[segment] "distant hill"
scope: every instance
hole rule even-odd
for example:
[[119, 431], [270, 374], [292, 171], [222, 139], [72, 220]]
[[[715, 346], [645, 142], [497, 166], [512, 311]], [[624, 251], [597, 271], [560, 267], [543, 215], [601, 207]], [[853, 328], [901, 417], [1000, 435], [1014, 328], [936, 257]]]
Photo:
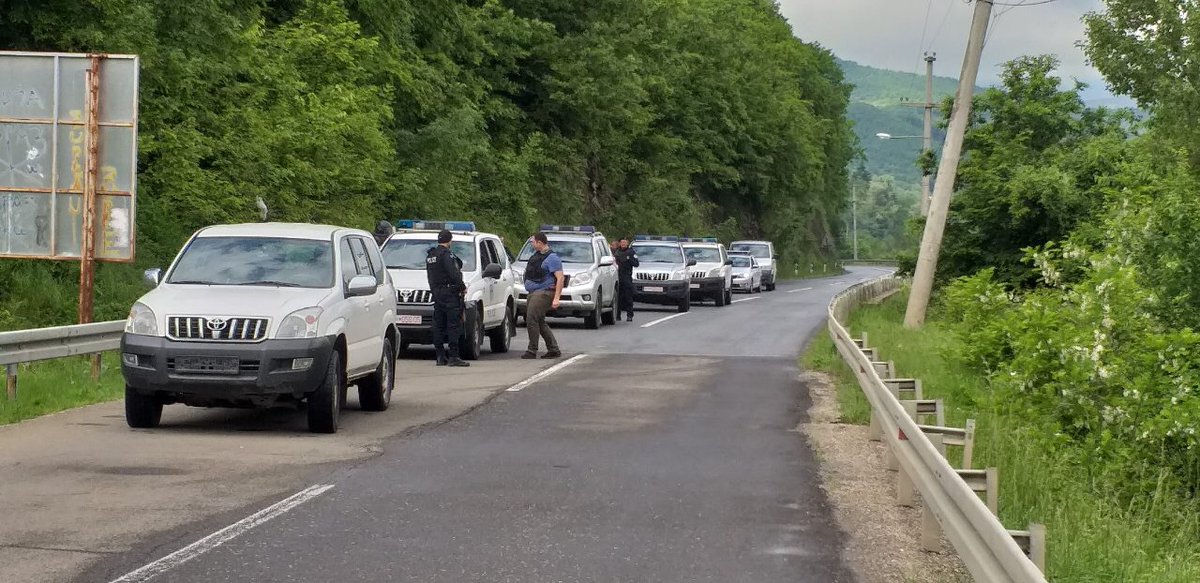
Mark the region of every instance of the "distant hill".
[[[886, 70], [838, 59], [837, 61], [844, 73], [847, 81], [855, 86], [851, 97], [853, 101], [869, 104], [878, 107], [889, 107], [897, 105], [904, 101], [923, 102], [925, 95], [924, 66], [919, 74]], [[956, 78], [935, 76], [933, 89], [935, 102], [956, 92], [958, 82]]]

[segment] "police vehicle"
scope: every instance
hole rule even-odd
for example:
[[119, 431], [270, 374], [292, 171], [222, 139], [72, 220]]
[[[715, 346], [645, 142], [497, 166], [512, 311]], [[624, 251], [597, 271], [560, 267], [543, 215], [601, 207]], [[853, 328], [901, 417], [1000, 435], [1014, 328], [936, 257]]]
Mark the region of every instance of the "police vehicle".
[[491, 352], [506, 353], [515, 334], [516, 301], [509, 259], [501, 239], [497, 235], [479, 232], [472, 221], [443, 221], [401, 220], [396, 222], [397, 232], [388, 239], [381, 249], [384, 261], [396, 287], [396, 321], [401, 335], [400, 345], [403, 350], [414, 344], [433, 344], [432, 329], [434, 304], [425, 269], [428, 250], [437, 244], [437, 233], [443, 229], [451, 230], [453, 237], [450, 249], [462, 262], [462, 273], [466, 287], [464, 318], [459, 352], [464, 359], [475, 360], [481, 355], [484, 336], [489, 337]]
[[769, 241], [751, 240], [733, 241], [728, 249], [732, 251], [745, 251], [754, 257], [762, 270], [762, 285], [768, 291], [774, 291], [776, 287], [777, 264], [778, 256], [775, 252], [773, 243]]
[[160, 269], [148, 269], [145, 276], [154, 289], [140, 298], [131, 308], [120, 344], [122, 371], [125, 381], [125, 412], [128, 425], [139, 429], [158, 426], [164, 404], [180, 403], [201, 407], [274, 407], [306, 402], [309, 430], [322, 433], [335, 433], [348, 386], [356, 384], [363, 409], [379, 411], [387, 409], [394, 384], [398, 337], [395, 321], [394, 289], [371, 233], [333, 226], [279, 223], [206, 226], [192, 236], [164, 276]]
[[748, 253], [740, 252], [730, 252], [733, 274], [733, 290], [754, 293], [761, 291], [762, 285], [762, 271], [756, 259]]
[[689, 312], [692, 275], [690, 268], [697, 264], [697, 260], [687, 258], [676, 236], [659, 236], [637, 235], [632, 245], [638, 255], [640, 266], [634, 272], [635, 302], [677, 306], [679, 312]]
[[[546, 234], [551, 248], [563, 261], [564, 282], [559, 309], [552, 311], [547, 315], [554, 317], [582, 317], [588, 329], [598, 329], [601, 324], [614, 325], [619, 307], [619, 291], [617, 270], [607, 239], [593, 226], [574, 226], [542, 225], [540, 230]], [[528, 296], [523, 285], [523, 275], [528, 261], [535, 253], [531, 241], [527, 241], [517, 256], [514, 269], [520, 279], [517, 284], [517, 308], [519, 315], [524, 316]]]
[[732, 264], [725, 247], [713, 236], [703, 238], [682, 238], [682, 246], [687, 257], [696, 261], [690, 285], [692, 301], [710, 299], [719, 307], [728, 305], [732, 300]]

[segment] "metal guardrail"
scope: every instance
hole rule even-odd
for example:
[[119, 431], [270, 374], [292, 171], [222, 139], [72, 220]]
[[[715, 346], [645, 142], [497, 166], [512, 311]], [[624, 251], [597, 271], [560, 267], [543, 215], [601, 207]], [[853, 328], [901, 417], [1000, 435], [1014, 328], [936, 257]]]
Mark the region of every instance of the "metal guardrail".
[[854, 373], [872, 408], [872, 425], [878, 428], [885, 444], [898, 463], [898, 492], [915, 487], [924, 501], [923, 537], [927, 537], [934, 518], [975, 580], [989, 583], [996, 582], [1045, 583], [1045, 576], [1013, 537], [1029, 539], [1029, 533], [1009, 532], [973, 489], [951, 465], [934, 441], [942, 442], [940, 434], [931, 440], [880, 376], [876, 366], [842, 324], [855, 307], [898, 289], [903, 284], [899, 278], [886, 276], [856, 285], [835, 296], [828, 308], [828, 328], [838, 351]]
[[[117, 349], [125, 326], [124, 320], [6, 332], [0, 332], [0, 365], [6, 366], [6, 385], [9, 401], [16, 398], [17, 364], [82, 355], [96, 354]], [[93, 378], [98, 375], [99, 370], [94, 366]]]

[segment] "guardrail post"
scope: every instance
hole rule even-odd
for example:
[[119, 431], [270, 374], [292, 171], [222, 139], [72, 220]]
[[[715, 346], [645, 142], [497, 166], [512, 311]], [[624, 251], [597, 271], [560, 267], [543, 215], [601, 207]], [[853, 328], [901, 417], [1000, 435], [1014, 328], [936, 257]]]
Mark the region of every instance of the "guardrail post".
[[870, 422], [868, 430], [868, 437], [869, 441], [881, 441], [881, 424], [878, 419], [878, 415], [873, 409], [870, 416]]
[[[921, 545], [922, 550], [929, 552], [938, 552], [942, 551], [941, 540], [941, 527], [935, 514], [929, 503], [925, 501], [922, 508]], [[937, 434], [927, 436], [936, 449], [944, 456], [945, 452], [942, 436]]]
[[962, 460], [962, 469], [971, 469], [973, 461], [973, 454], [976, 424], [975, 419], [967, 419], [965, 423], [965, 433]]
[[102, 362], [100, 354], [95, 354], [90, 357], [91, 363], [91, 377], [94, 383], [100, 381], [101, 371], [101, 366]]
[[1041, 524], [1031, 523], [1028, 531], [1008, 530], [1009, 534], [1021, 549], [1041, 572], [1045, 574], [1046, 536], [1046, 527]]
[[17, 396], [17, 364], [9, 364], [6, 368], [6, 385], [7, 399], [11, 401], [15, 400]]
[[908, 473], [901, 467], [898, 472], [897, 477], [897, 484], [896, 488], [897, 502], [899, 506], [914, 507], [914, 485], [911, 478]]

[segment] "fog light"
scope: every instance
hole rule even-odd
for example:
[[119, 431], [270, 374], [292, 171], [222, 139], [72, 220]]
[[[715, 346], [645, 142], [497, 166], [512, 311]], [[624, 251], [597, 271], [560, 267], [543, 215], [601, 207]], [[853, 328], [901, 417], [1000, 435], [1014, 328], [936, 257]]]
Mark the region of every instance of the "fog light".
[[297, 371], [309, 370], [312, 367], [314, 360], [313, 358], [297, 358], [293, 359], [292, 370]]
[[128, 366], [135, 367], [139, 366], [139, 358], [137, 354], [127, 353], [123, 353], [122, 356], [123, 363]]
[[591, 299], [592, 299], [590, 294], [583, 294], [582, 297], [583, 301], [591, 301]]

